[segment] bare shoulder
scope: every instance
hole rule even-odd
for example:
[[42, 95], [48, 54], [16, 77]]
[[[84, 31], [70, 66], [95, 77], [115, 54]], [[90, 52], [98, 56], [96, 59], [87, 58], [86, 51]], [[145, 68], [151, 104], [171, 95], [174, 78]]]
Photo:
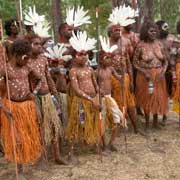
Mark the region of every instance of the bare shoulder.
[[77, 73], [77, 69], [78, 68], [74, 67], [70, 69], [70, 75], [75, 74]]

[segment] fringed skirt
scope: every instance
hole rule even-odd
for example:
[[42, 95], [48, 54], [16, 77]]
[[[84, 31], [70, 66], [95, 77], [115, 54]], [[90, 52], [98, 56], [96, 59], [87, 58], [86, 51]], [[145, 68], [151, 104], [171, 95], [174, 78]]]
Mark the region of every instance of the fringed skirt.
[[63, 122], [65, 126], [66, 127], [67, 127], [68, 119], [68, 111], [67, 107], [68, 109], [67, 102], [67, 94], [63, 93], [58, 93], [60, 101], [62, 114]]
[[51, 94], [49, 94], [42, 96], [38, 96], [40, 104], [40, 106], [42, 114], [42, 124], [41, 126], [43, 130], [44, 134], [44, 140], [46, 145], [50, 145], [52, 142], [52, 141], [56, 139], [62, 135], [63, 129], [62, 130], [62, 125], [55, 106], [52, 99]]
[[122, 92], [122, 85], [120, 81], [116, 79], [114, 78], [116, 77], [112, 77], [112, 97], [114, 98], [118, 105], [121, 110], [122, 110], [124, 105], [125, 109], [135, 107], [135, 99], [134, 95], [130, 90], [130, 78], [128, 74], [126, 73], [124, 77], [124, 92]]
[[142, 108], [146, 112], [144, 113], [161, 114], [167, 114], [168, 110], [168, 95], [166, 86], [166, 82], [165, 77], [161, 80], [159, 81], [157, 78], [160, 73], [161, 73], [162, 69], [160, 68], [158, 69], [151, 69], [146, 71], [151, 74], [152, 78], [153, 85], [154, 87], [153, 94], [149, 94], [148, 91], [148, 82], [143, 74], [140, 72], [137, 73], [136, 84], [136, 95], [137, 105]]
[[[36, 162], [41, 155], [42, 151], [42, 146], [39, 129], [37, 116], [36, 107], [35, 103], [33, 101], [15, 102], [4, 99], [3, 102], [6, 108], [7, 107], [12, 107], [12, 113], [13, 117], [12, 122], [9, 121], [3, 113], [1, 113], [1, 133], [3, 142], [3, 146], [5, 154], [5, 158], [10, 161], [14, 162], [16, 156], [16, 162], [19, 164], [32, 164]], [[12, 137], [14, 137], [15, 143], [15, 157], [14, 154], [14, 149]], [[11, 128], [12, 129], [14, 129], [14, 133], [12, 134]]]
[[177, 63], [176, 66], [176, 71], [177, 81], [176, 88], [175, 89], [173, 98], [174, 102], [174, 106], [173, 110], [178, 113], [180, 113], [179, 111], [180, 99], [180, 63]]
[[100, 138], [100, 116], [99, 111], [94, 108], [92, 104], [92, 103], [87, 100], [80, 98], [76, 96], [73, 96], [73, 98], [71, 106], [71, 111], [69, 116], [69, 120], [66, 135], [67, 135], [67, 139], [71, 141], [71, 140], [80, 141], [84, 141], [88, 144], [95, 144], [99, 142]]
[[118, 124], [123, 126], [127, 124], [121, 121], [123, 121], [123, 114], [120, 110], [116, 102], [111, 96], [112, 95], [105, 95], [102, 99], [102, 112], [101, 110], [102, 114], [102, 132], [104, 135], [106, 128], [112, 128], [110, 129], [117, 127]]

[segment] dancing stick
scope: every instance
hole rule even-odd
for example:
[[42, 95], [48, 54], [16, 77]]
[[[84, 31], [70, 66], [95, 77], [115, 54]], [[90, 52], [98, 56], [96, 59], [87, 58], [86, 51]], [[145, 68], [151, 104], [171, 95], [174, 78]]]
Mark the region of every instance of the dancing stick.
[[[11, 135], [12, 139], [13, 151], [15, 163], [15, 164], [16, 180], [19, 180], [18, 167], [17, 161], [16, 150], [16, 145], [15, 134], [15, 130], [12, 116], [10, 119]], [[3, 47], [2, 46], [3, 50], [3, 58], [5, 71], [6, 83], [7, 92], [9, 104], [9, 110], [11, 114], [12, 112], [12, 107], [10, 97], [10, 91], [8, 81], [8, 80], [7, 63], [6, 65], [7, 56], [5, 54], [5, 48]], [[0, 18], [0, 27], [1, 35], [2, 37], [0, 39], [4, 40], [3, 39], [3, 33], [2, 22]]]

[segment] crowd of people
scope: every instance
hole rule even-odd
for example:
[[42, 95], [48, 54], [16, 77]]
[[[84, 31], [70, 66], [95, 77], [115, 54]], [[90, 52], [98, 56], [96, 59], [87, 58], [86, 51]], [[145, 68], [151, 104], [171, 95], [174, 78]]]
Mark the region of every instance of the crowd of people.
[[[168, 110], [168, 101], [173, 100], [173, 110], [180, 114], [180, 41], [177, 36], [169, 34], [169, 26], [165, 21], [161, 20], [155, 23], [151, 21], [147, 20], [142, 24], [140, 32], [136, 34], [133, 30], [133, 25], [138, 15], [138, 11], [126, 6], [121, 6], [113, 9], [108, 19], [110, 23], [107, 28], [107, 37], [99, 36], [101, 47], [99, 51], [95, 55], [93, 54], [98, 40], [88, 36], [87, 32], [80, 29], [81, 25], [90, 23], [90, 18], [82, 7], [67, 9], [67, 15], [66, 22], [60, 25], [59, 30], [59, 39], [57, 43], [54, 43], [47, 33], [49, 27], [44, 27], [44, 17], [37, 14], [35, 8], [31, 9], [25, 15], [24, 27], [27, 29], [25, 35], [19, 35], [19, 22], [14, 19], [6, 21], [4, 28], [7, 36], [2, 42], [0, 46], [0, 133], [1, 147], [0, 149], [7, 160], [16, 163], [20, 174], [22, 173], [22, 166], [25, 164], [33, 164], [43, 160], [45, 156], [47, 161], [52, 148], [55, 163], [66, 165], [70, 163], [78, 164], [78, 159], [74, 154], [74, 147], [83, 143], [87, 145], [94, 145], [97, 153], [105, 154], [110, 151], [118, 151], [114, 144], [121, 125], [126, 130], [128, 126], [132, 125], [134, 132], [142, 135], [149, 133], [150, 125], [150, 114], [153, 114], [153, 128], [157, 129], [166, 125]], [[59, 150], [63, 148], [63, 141], [67, 142], [69, 146], [68, 157], [67, 161], [61, 154]], [[145, 117], [145, 132], [138, 128], [138, 114]], [[108, 144], [105, 135], [107, 129], [111, 129], [111, 136]], [[94, 57], [97, 61], [97, 66], [91, 66], [91, 62]], [[177, 21], [177, 33], [180, 34], [180, 21]], [[158, 115], [162, 115], [162, 121], [158, 122]], [[128, 122], [130, 119], [131, 125]]]

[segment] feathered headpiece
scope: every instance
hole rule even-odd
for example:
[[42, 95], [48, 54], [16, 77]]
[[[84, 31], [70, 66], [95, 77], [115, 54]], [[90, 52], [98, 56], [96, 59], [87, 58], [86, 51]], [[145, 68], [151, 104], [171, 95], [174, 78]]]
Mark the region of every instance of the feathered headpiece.
[[135, 16], [136, 18], [139, 14], [139, 12], [140, 11], [132, 9], [130, 6], [125, 7], [127, 6], [123, 5], [124, 6], [115, 7], [110, 15], [108, 20], [114, 25], [120, 24], [118, 25], [123, 26], [127, 26], [131, 24], [135, 23]]
[[78, 31], [76, 36], [74, 32], [73, 32], [72, 36], [69, 41], [72, 47], [78, 52], [84, 52], [82, 51], [86, 52], [90, 50], [93, 50], [94, 49], [97, 42], [95, 39], [96, 38], [88, 38], [87, 33], [85, 30], [84, 32]]
[[33, 29], [34, 33], [41, 37], [45, 38], [46, 37], [50, 37], [49, 33], [48, 32], [50, 28], [50, 24], [45, 20], [45, 16], [44, 15], [40, 15], [36, 12], [36, 8], [34, 5], [33, 8], [29, 7], [29, 12], [26, 12], [24, 13], [25, 17], [24, 24], [26, 25], [33, 26]]
[[115, 45], [111, 46], [110, 43], [109, 39], [104, 37], [100, 36], [100, 40], [102, 49], [105, 53], [111, 53], [115, 51], [118, 47], [119, 46]]
[[58, 44], [52, 47], [53, 48], [49, 47], [47, 48], [45, 53], [44, 54], [46, 57], [53, 61], [64, 60], [66, 62], [70, 60], [71, 58], [72, 60], [72, 56], [70, 55], [64, 55], [64, 54], [67, 50], [67, 48], [63, 45], [65, 44]]
[[41, 22], [43, 23], [39, 23], [35, 26], [33, 26], [33, 29], [34, 33], [43, 38], [45, 38], [50, 37], [49, 32], [49, 31], [51, 27], [49, 23], [47, 22]]
[[75, 8], [76, 7], [68, 8], [66, 11], [66, 22], [69, 26], [78, 27], [84, 24], [89, 24], [91, 23], [90, 18], [91, 17], [87, 15], [88, 11], [84, 11], [84, 7], [82, 7], [84, 6], [80, 7], [78, 6], [76, 11]]
[[28, 12], [24, 12], [24, 24], [30, 26], [36, 26], [36, 25], [45, 21], [45, 17], [44, 15], [40, 15], [36, 12], [36, 8], [34, 5], [32, 9], [32, 7], [29, 7], [29, 11]]

